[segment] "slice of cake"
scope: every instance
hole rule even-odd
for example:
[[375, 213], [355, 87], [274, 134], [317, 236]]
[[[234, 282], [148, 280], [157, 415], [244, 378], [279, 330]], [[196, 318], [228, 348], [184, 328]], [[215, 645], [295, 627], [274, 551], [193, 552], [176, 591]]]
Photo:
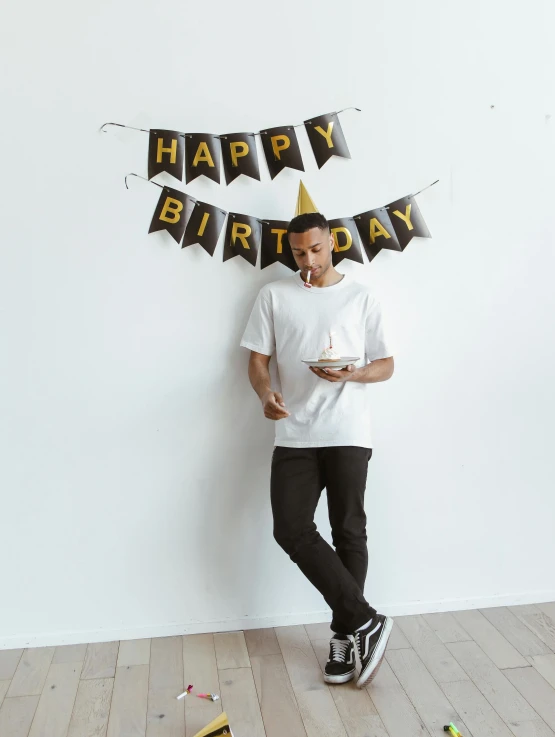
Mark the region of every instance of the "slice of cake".
[[333, 335], [334, 333], [330, 331], [329, 338], [330, 336], [330, 344], [324, 349], [319, 357], [318, 361], [341, 361], [341, 356], [333, 346]]

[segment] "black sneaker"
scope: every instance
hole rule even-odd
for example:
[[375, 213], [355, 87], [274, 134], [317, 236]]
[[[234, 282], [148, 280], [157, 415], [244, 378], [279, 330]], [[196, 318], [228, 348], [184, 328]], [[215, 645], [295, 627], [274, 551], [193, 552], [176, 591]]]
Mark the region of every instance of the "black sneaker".
[[379, 614], [364, 629], [356, 631], [354, 636], [361, 665], [361, 671], [356, 685], [360, 688], [371, 683], [378, 671], [384, 657], [388, 640], [393, 627], [393, 619]]
[[356, 662], [353, 638], [346, 635], [339, 634], [335, 634], [330, 643], [330, 653], [328, 661], [325, 667], [324, 680], [328, 683], [337, 684], [346, 683], [354, 678], [356, 670]]

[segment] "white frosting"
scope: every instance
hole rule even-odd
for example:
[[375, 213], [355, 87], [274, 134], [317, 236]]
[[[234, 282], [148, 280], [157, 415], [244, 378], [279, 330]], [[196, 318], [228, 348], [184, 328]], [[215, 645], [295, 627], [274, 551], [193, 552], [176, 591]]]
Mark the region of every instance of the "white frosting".
[[341, 357], [339, 353], [332, 347], [328, 347], [323, 351], [319, 357], [319, 360], [323, 361], [324, 360], [339, 360]]

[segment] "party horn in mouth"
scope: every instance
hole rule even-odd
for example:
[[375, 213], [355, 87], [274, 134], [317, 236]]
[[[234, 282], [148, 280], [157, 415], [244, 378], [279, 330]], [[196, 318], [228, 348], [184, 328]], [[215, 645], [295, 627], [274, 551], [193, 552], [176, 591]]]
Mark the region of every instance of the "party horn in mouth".
[[307, 278], [305, 282], [304, 281], [304, 286], [307, 288], [311, 288], [312, 286], [310, 283], [311, 271], [310, 269], [307, 273]]

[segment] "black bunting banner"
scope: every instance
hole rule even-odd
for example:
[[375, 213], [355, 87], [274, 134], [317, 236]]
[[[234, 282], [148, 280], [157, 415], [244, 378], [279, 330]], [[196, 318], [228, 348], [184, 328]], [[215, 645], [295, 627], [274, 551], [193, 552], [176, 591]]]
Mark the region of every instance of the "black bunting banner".
[[180, 181], [183, 181], [184, 148], [184, 135], [178, 131], [166, 130], [150, 130], [148, 161], [148, 178], [149, 180], [161, 172], [166, 172]]
[[334, 155], [345, 158], [351, 158], [349, 151], [339, 120], [337, 113], [328, 113], [304, 122], [305, 126], [316, 160], [318, 167], [322, 168], [325, 163]]
[[[162, 189], [148, 233], [165, 230], [179, 243], [184, 233], [183, 248], [196, 243], [200, 244], [209, 254], [213, 255], [227, 215], [229, 216], [224, 242], [223, 262], [240, 255], [255, 267], [259, 250], [261, 250], [261, 269], [279, 262], [296, 272], [297, 268], [287, 236], [289, 221], [275, 220], [262, 220], [250, 215], [227, 212], [210, 204], [198, 201], [181, 191], [157, 184]], [[361, 241], [370, 262], [383, 249], [402, 252], [413, 237], [432, 238], [415, 198], [418, 194], [436, 184], [437, 180], [415, 194], [408, 195], [382, 207], [372, 209], [351, 217], [337, 218], [328, 221], [334, 244], [332, 256], [333, 264], [337, 265], [346, 258], [363, 264]], [[296, 209], [301, 212], [317, 212], [314, 204], [301, 181]], [[128, 178], [132, 176], [145, 179], [138, 174], [130, 173], [125, 178], [126, 188]]]
[[282, 221], [272, 220], [270, 221], [263, 221], [262, 226], [261, 259], [261, 270], [276, 262], [280, 262], [295, 272], [298, 269], [289, 244], [287, 233], [288, 221]]
[[220, 136], [226, 184], [232, 183], [241, 173], [260, 181], [260, 175], [256, 145], [255, 133], [234, 133]]
[[305, 171], [298, 141], [294, 127], [288, 126], [282, 126], [260, 131], [261, 140], [269, 171], [272, 179], [273, 179], [286, 167], [301, 171]]
[[185, 231], [187, 220], [194, 206], [195, 200], [183, 192], [167, 187], [163, 187], [149, 229], [149, 233], [166, 230], [176, 241], [179, 245]]
[[261, 236], [261, 224], [259, 220], [251, 216], [235, 213], [229, 213], [224, 242], [223, 260], [224, 262], [236, 256], [241, 256], [255, 267], [260, 244]]
[[355, 221], [352, 217], [334, 219], [329, 221], [330, 231], [334, 240], [334, 248], [332, 256], [332, 261], [334, 266], [338, 264], [346, 258], [363, 264], [362, 252]]
[[209, 134], [195, 133], [197, 134], [185, 134], [185, 167], [186, 183], [192, 181], [200, 175], [204, 175], [220, 185], [220, 145], [216, 136]]
[[418, 206], [413, 196], [409, 195], [394, 202], [388, 205], [388, 212], [394, 229], [400, 244], [401, 250], [404, 250], [413, 237], [431, 238], [431, 235], [421, 214]]
[[[105, 133], [110, 126], [141, 131], [149, 134], [148, 175], [149, 179], [164, 171], [183, 182], [183, 165], [185, 161], [186, 184], [202, 174], [220, 184], [220, 158], [218, 138], [221, 146], [227, 185], [242, 173], [260, 181], [256, 144], [256, 136], [260, 135], [272, 180], [285, 167], [305, 171], [295, 129], [304, 123], [269, 128], [262, 131], [219, 135], [160, 129], [150, 130], [108, 121], [102, 125], [100, 130]], [[338, 115], [347, 110], [361, 111], [353, 106], [342, 110], [318, 116], [304, 122], [319, 168], [323, 166], [331, 156], [335, 155], [346, 158], [350, 156]]]
[[370, 262], [378, 254], [381, 249], [385, 249], [398, 251], [402, 250], [389, 216], [389, 211], [385, 206], [356, 215], [354, 219], [367, 255]]
[[182, 246], [183, 248], [198, 243], [212, 256], [215, 250], [227, 213], [220, 209], [207, 203], [197, 201], [194, 206], [192, 213], [188, 221]]

